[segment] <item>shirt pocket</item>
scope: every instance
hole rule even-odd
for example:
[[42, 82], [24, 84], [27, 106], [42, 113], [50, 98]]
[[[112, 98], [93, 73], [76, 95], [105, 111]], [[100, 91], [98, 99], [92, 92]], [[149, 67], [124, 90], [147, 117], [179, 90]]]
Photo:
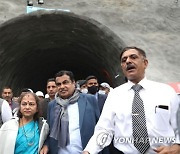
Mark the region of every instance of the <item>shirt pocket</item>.
[[156, 106], [155, 112], [155, 116], [154, 123], [155, 121], [154, 125], [155, 123], [155, 128], [158, 130], [164, 131], [168, 130], [169, 124], [169, 120], [170, 116], [169, 115], [169, 111], [168, 109], [164, 109], [157, 107]]

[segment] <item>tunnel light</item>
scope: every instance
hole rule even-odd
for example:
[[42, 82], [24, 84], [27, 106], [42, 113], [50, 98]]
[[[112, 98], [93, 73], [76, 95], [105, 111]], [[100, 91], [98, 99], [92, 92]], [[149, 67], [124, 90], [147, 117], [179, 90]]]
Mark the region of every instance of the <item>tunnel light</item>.
[[38, 0], [38, 4], [44, 4], [44, 1], [42, 0]]
[[27, 6], [33, 6], [33, 1], [31, 0], [27, 0]]

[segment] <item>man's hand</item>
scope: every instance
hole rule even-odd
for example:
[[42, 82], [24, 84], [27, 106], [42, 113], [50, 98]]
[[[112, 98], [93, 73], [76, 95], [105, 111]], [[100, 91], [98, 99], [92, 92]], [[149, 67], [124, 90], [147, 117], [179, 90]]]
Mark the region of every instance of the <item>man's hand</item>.
[[87, 151], [83, 151], [82, 154], [91, 154]]
[[41, 154], [47, 154], [48, 152], [48, 146], [46, 145], [44, 145], [41, 150], [40, 153]]
[[164, 146], [158, 147], [157, 149], [153, 150], [159, 154], [180, 154], [180, 145], [176, 144], [175, 144], [171, 146]]

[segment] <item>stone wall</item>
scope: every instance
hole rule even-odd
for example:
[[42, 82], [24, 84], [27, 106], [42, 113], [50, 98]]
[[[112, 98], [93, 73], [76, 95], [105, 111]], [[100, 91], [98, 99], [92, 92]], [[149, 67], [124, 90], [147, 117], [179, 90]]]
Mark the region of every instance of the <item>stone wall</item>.
[[[49, 0], [51, 1], [44, 0], [44, 5], [38, 5], [36, 1], [34, 0], [34, 6], [39, 7], [58, 9], [68, 9], [72, 12], [78, 15], [86, 16], [95, 20], [96, 20], [109, 28], [129, 46], [130, 45], [137, 46], [144, 49], [147, 53], [149, 60], [149, 66], [147, 70], [147, 77], [153, 80], [164, 82], [175, 82], [180, 80], [180, 73], [179, 69], [180, 63], [180, 36], [180, 5], [178, 0], [147, 0], [145, 1], [141, 0], [135, 1], [137, 0]], [[26, 0], [5, 0], [0, 0], [0, 24], [4, 23], [10, 19], [14, 18], [26, 13]]]

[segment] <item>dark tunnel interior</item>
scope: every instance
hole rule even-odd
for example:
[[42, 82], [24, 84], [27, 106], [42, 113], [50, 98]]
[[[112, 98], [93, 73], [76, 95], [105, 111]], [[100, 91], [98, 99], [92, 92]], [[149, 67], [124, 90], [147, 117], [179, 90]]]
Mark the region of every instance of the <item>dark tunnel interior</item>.
[[120, 69], [119, 56], [122, 49], [125, 45], [123, 41], [118, 37], [108, 28], [93, 19], [76, 15], [72, 13], [59, 11], [39, 11], [33, 13], [22, 15], [16, 18], [10, 20], [4, 23], [0, 27], [0, 86], [10, 85], [13, 89], [14, 93], [18, 95], [21, 89], [27, 87], [33, 89], [34, 92], [38, 90], [45, 92], [47, 79], [53, 77], [59, 71], [63, 69], [70, 70], [75, 74], [75, 80], [84, 79], [89, 75], [94, 75], [98, 77], [99, 83], [104, 82], [108, 82], [113, 88], [124, 82], [124, 78]]

